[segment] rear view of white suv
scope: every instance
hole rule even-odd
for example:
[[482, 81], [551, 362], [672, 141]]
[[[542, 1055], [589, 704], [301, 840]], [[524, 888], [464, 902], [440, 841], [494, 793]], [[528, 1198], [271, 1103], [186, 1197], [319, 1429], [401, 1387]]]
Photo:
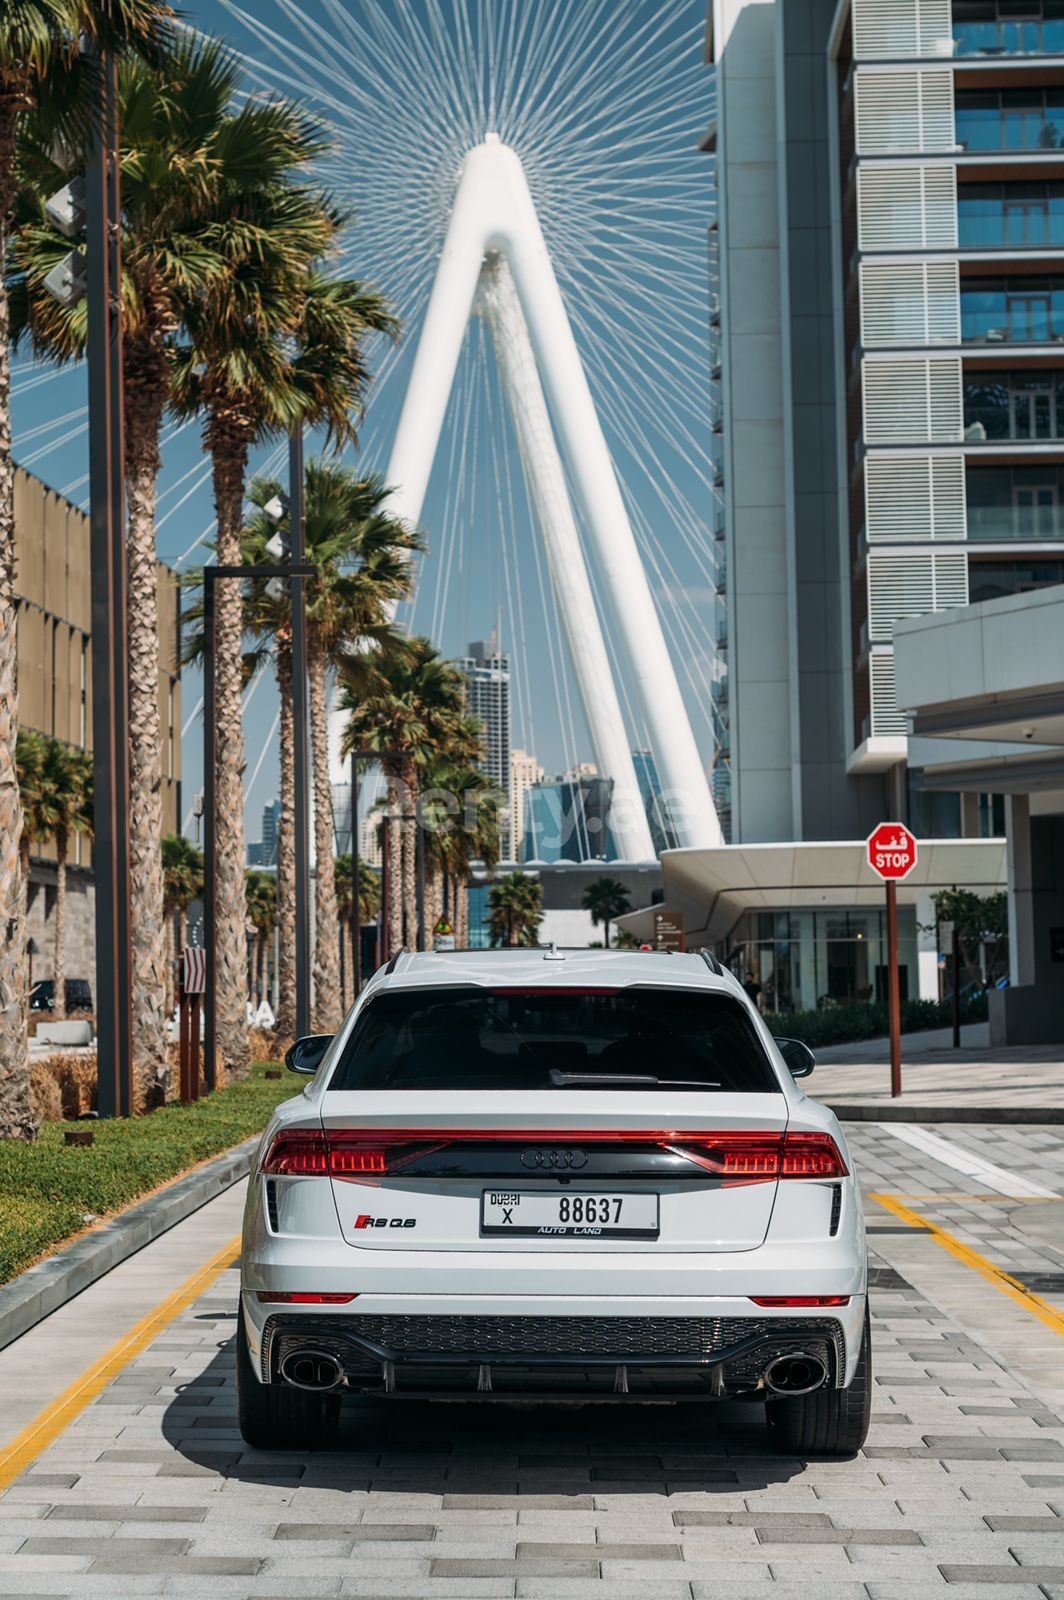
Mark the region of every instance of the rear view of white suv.
[[245, 1217], [238, 1361], [240, 1430], [257, 1447], [314, 1448], [333, 1439], [343, 1395], [609, 1402], [743, 1398], [764, 1402], [771, 1437], [789, 1453], [853, 1454], [867, 1435], [871, 1383], [863, 1219], [850, 1157], [837, 1119], [794, 1084], [813, 1064], [803, 1046], [778, 1047], [733, 977], [699, 955], [524, 950], [399, 956], [373, 979], [337, 1036], [296, 1044], [288, 1064], [313, 1075], [302, 1095], [279, 1107], [262, 1141]]

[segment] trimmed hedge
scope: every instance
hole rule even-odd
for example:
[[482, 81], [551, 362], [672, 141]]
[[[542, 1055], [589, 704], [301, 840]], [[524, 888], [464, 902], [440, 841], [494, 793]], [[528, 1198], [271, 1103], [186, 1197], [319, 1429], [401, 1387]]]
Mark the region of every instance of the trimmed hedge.
[[[826, 1007], [817, 1010], [792, 1013], [765, 1012], [765, 1022], [774, 1036], [798, 1039], [813, 1048], [887, 1036], [889, 1032], [889, 1014], [886, 1004], [855, 1004]], [[909, 1000], [903, 1003], [901, 1009], [902, 1031], [907, 1033], [951, 1026], [952, 1008], [950, 1001]], [[984, 994], [975, 999], [961, 1001], [961, 1021], [966, 1024], [985, 1020], [988, 1014], [987, 998]]]
[[66, 1147], [64, 1137], [70, 1122], [46, 1123], [37, 1142], [0, 1141], [0, 1282], [4, 1282], [96, 1220], [121, 1209], [202, 1162], [261, 1132], [277, 1104], [299, 1090], [288, 1073], [279, 1081], [267, 1081], [263, 1075], [269, 1063], [258, 1062], [249, 1077], [186, 1107], [172, 1103], [145, 1117], [79, 1124], [94, 1128], [92, 1147]]

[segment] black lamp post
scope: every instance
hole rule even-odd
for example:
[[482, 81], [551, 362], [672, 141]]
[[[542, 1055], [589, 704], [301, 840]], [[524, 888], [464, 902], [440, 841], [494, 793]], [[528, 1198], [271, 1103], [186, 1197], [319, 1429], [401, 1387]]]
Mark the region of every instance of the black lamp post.
[[[208, 1091], [216, 1088], [217, 961], [216, 956], [217, 902], [216, 783], [217, 714], [215, 672], [215, 585], [221, 580], [274, 579], [293, 579], [301, 592], [303, 579], [317, 575], [316, 566], [292, 565], [206, 566], [203, 570], [204, 597], [203, 612], [204, 642], [204, 774], [204, 945], [208, 955], [204, 1015], [205, 1075]], [[297, 946], [299, 937], [300, 861], [307, 873], [306, 805], [304, 800], [303, 817], [304, 850], [300, 856], [298, 826], [296, 844]], [[298, 797], [301, 786], [306, 794], [306, 739], [302, 742], [303, 768], [296, 767], [297, 823], [299, 818]], [[305, 703], [305, 677], [302, 697], [296, 680], [296, 725], [300, 722], [298, 706]], [[306, 884], [304, 880], [302, 905], [306, 906]]]

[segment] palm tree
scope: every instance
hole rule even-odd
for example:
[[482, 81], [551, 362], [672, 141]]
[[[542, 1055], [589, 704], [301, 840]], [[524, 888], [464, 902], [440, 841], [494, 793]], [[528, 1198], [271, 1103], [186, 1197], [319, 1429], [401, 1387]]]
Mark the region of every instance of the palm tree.
[[[417, 533], [384, 509], [388, 491], [381, 478], [364, 478], [334, 462], [317, 460], [307, 464], [305, 488], [305, 538], [307, 560], [318, 568], [316, 577], [307, 584], [307, 627], [315, 838], [315, 1025], [319, 1032], [334, 1032], [341, 1021], [338, 949], [335, 937], [337, 914], [333, 861], [334, 839], [328, 727], [330, 674], [337, 664], [370, 641], [385, 646], [396, 643], [386, 621], [390, 609], [409, 592], [412, 576], [411, 555], [424, 547]], [[273, 526], [261, 508], [284, 493], [280, 482], [255, 479], [248, 496], [260, 511], [244, 526], [245, 561], [262, 560]], [[260, 591], [267, 608], [255, 611], [277, 632], [290, 636], [289, 595], [261, 586], [250, 595], [253, 607]]]
[[483, 753], [483, 727], [475, 718], [463, 718], [444, 749], [428, 761], [422, 776], [421, 810], [426, 859], [425, 927], [430, 930], [446, 909], [454, 925], [459, 948], [468, 945], [468, 873], [474, 859], [494, 866], [500, 855], [499, 813], [505, 798], [483, 771], [473, 764]]
[[604, 946], [610, 948], [610, 923], [631, 910], [631, 902], [625, 886], [620, 881], [604, 876], [595, 880], [588, 886], [581, 903], [583, 909], [591, 913], [593, 925], [604, 924]]
[[416, 946], [416, 834], [421, 768], [453, 740], [465, 714], [464, 680], [458, 668], [442, 659], [430, 640], [415, 636], [403, 648], [350, 655], [339, 668], [340, 706], [349, 713], [343, 753], [358, 748], [379, 752], [388, 787], [386, 824], [389, 861], [387, 914], [390, 946], [395, 951], [405, 942]]
[[[353, 439], [368, 375], [362, 356], [363, 337], [372, 330], [394, 331], [394, 320], [381, 297], [355, 280], [330, 278], [320, 263], [333, 250], [346, 217], [314, 193], [278, 182], [270, 203], [244, 207], [236, 200], [228, 228], [217, 242], [228, 269], [185, 315], [189, 339], [177, 367], [177, 391], [185, 414], [204, 414], [203, 440], [211, 457], [219, 564], [230, 565], [240, 561], [243, 505], [249, 452], [253, 444], [306, 425], [323, 425], [337, 445]], [[241, 695], [241, 596], [234, 584], [222, 584], [217, 596], [216, 699], [219, 722], [228, 732], [217, 753], [217, 890], [220, 912], [216, 937], [218, 980], [217, 1039], [224, 1069], [230, 1077], [247, 1074], [249, 1057], [243, 1002], [243, 922], [240, 912], [240, 888], [244, 867]], [[314, 152], [318, 129], [307, 123], [307, 160]]]
[[202, 850], [182, 835], [168, 832], [162, 839], [162, 857], [164, 888], [164, 913], [168, 931], [167, 992], [167, 1013], [173, 1012], [175, 990], [177, 986], [177, 967], [182, 951], [182, 920], [190, 903], [202, 895], [204, 884], [204, 863]]
[[254, 928], [256, 941], [255, 964], [255, 991], [257, 1004], [261, 1005], [265, 992], [266, 959], [269, 941], [277, 927], [277, 886], [273, 874], [259, 870], [246, 873], [246, 903], [247, 919]]
[[539, 928], [542, 918], [542, 889], [539, 881], [522, 872], [514, 872], [492, 885], [488, 897], [492, 948], [533, 947], [537, 944]]
[[44, 775], [49, 798], [52, 836], [56, 846], [56, 890], [54, 910], [54, 1016], [60, 1020], [65, 1014], [67, 869], [71, 836], [77, 834], [91, 836], [93, 827], [93, 771], [91, 754], [82, 749], [66, 745], [55, 739], [48, 741]]
[[[16, 579], [14, 512], [14, 481], [10, 421], [10, 319], [6, 284], [0, 271], [0, 998], [0, 1137], [34, 1138], [37, 1125], [31, 1102], [26, 1037], [23, 896], [18, 867], [22, 826], [16, 763], [17, 726]], [[82, 41], [102, 47], [152, 47], [171, 11], [161, 0], [7, 0], [0, 12], [0, 268], [6, 264], [11, 247], [17, 186], [16, 149], [21, 121], [46, 101], [70, 111], [79, 101], [71, 91], [81, 80], [90, 94], [94, 75], [90, 59], [80, 55]], [[65, 93], [55, 80], [65, 78]]]
[[[122, 65], [119, 88], [123, 216], [123, 335], [129, 583], [131, 924], [134, 967], [134, 1052], [139, 1075], [156, 1079], [165, 1097], [170, 1070], [166, 1030], [165, 925], [163, 914], [161, 732], [157, 686], [159, 665], [155, 507], [162, 423], [168, 402], [178, 333], [187, 307], [225, 274], [225, 258], [216, 247], [237, 196], [244, 207], [269, 203], [276, 184], [309, 148], [303, 116], [286, 103], [251, 100], [239, 106], [240, 74], [236, 59], [220, 43], [188, 32], [177, 35], [157, 65], [131, 59]], [[31, 129], [22, 146], [22, 167], [32, 192], [24, 207], [33, 219], [21, 228], [12, 304], [15, 336], [27, 328], [37, 352], [62, 362], [81, 355], [86, 335], [85, 306], [62, 308], [44, 286], [47, 275], [69, 248], [69, 241], [47, 222], [41, 199], [65, 180], [51, 143]]]

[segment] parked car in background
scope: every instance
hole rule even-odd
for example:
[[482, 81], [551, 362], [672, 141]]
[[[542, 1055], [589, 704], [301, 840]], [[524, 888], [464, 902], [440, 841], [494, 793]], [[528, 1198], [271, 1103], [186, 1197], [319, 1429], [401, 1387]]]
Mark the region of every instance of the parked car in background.
[[[93, 1008], [90, 983], [86, 979], [68, 978], [65, 983], [66, 1011], [68, 1015], [77, 1012], [91, 1012]], [[34, 984], [30, 997], [30, 1011], [51, 1011], [55, 1009], [55, 995], [54, 980], [46, 979]]]

